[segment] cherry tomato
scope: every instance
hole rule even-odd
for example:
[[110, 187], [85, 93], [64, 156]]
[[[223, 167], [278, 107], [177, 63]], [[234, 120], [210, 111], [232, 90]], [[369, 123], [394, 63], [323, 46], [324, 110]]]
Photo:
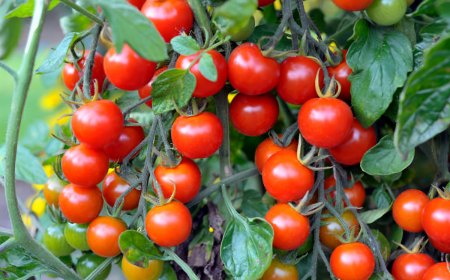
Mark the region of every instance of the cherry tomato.
[[374, 0], [362, 0], [358, 1], [350, 0], [333, 0], [334, 3], [340, 8], [347, 11], [360, 11], [365, 9], [371, 5], [373, 1]]
[[255, 28], [255, 20], [253, 16], [251, 16], [248, 21], [244, 23], [241, 25], [235, 25], [223, 32], [224, 37], [225, 36], [230, 36], [230, 40], [236, 42], [244, 41], [245, 40], [249, 38], [253, 32]]
[[372, 127], [367, 128], [362, 127], [356, 118], [353, 121], [352, 129], [349, 135], [344, 142], [337, 146], [329, 149], [330, 153], [336, 161], [342, 164], [347, 165], [352, 165], [359, 164], [363, 157], [366, 152], [375, 145], [377, 141], [375, 129]]
[[353, 126], [353, 115], [349, 106], [343, 100], [332, 98], [314, 98], [307, 101], [301, 108], [298, 115], [298, 121], [300, 132], [305, 139], [311, 144], [321, 148], [330, 148], [338, 146], [344, 142], [350, 134]]
[[164, 195], [167, 198], [171, 197], [175, 187], [176, 189], [174, 198], [183, 203], [186, 203], [190, 201], [196, 196], [200, 189], [201, 183], [201, 173], [199, 168], [194, 161], [188, 158], [184, 157], [178, 165], [173, 167], [161, 165], [158, 165], [154, 171], [155, 178], [159, 184]]
[[[194, 63], [190, 69], [190, 72], [195, 76], [196, 80], [196, 86], [193, 93], [193, 97], [204, 98], [211, 96], [217, 93], [222, 89], [225, 84], [227, 80], [227, 63], [223, 55], [218, 52], [214, 50], [206, 51], [212, 58], [214, 64], [217, 71], [217, 81], [211, 81], [204, 77], [200, 71], [199, 66], [200, 59]], [[179, 69], [186, 69], [191, 66], [191, 64], [202, 52], [202, 50], [192, 55], [187, 56], [181, 55], [177, 59], [175, 67]]]
[[[102, 188], [103, 196], [105, 200], [109, 206], [113, 207], [117, 199], [126, 191], [131, 187], [127, 181], [122, 178], [114, 172], [110, 172], [105, 178], [103, 182]], [[123, 207], [122, 205], [122, 210], [126, 211], [136, 209], [139, 203], [140, 195], [141, 195], [141, 191], [135, 188], [127, 194], [124, 198]]]
[[404, 16], [407, 10], [407, 2], [404, 0], [373, 0], [373, 3], [365, 10], [370, 19], [378, 25], [387, 26], [393, 25], [399, 22]]
[[435, 198], [428, 202], [425, 206], [423, 210], [421, 219], [423, 228], [429, 238], [433, 239], [435, 241], [440, 242], [446, 244], [450, 244], [450, 201], [442, 198]]
[[447, 263], [445, 262], [441, 262], [435, 264], [428, 268], [421, 279], [422, 280], [449, 280], [450, 278], [450, 271]]
[[274, 2], [276, 1], [274, 0], [258, 0], [258, 6], [261, 7], [267, 6], [273, 3]]
[[320, 88], [324, 87], [324, 75], [320, 65], [315, 60], [305, 56], [287, 57], [281, 64], [281, 70], [280, 79], [277, 88], [277, 92], [282, 99], [289, 103], [298, 105], [303, 104], [308, 100], [317, 97], [315, 86], [316, 75], [319, 73]]
[[46, 227], [43, 237], [43, 243], [48, 250], [53, 254], [58, 257], [70, 255], [75, 249], [69, 245], [64, 236], [64, 224], [54, 224]]
[[68, 184], [70, 185], [65, 186], [61, 193], [59, 197], [59, 201], [60, 209], [63, 214], [70, 222], [77, 223], [88, 223], [95, 219], [99, 214], [102, 209], [103, 203], [101, 192], [97, 187], [93, 188], [85, 188], [72, 184]]
[[285, 149], [289, 149], [295, 151], [297, 151], [298, 141], [294, 139], [287, 147], [283, 147], [279, 146], [273, 142], [273, 140], [269, 137], [262, 142], [257, 146], [255, 153], [255, 163], [260, 173], [262, 172], [263, 168], [264, 165], [269, 158], [273, 155], [280, 151]]
[[126, 230], [127, 226], [121, 219], [107, 216], [98, 217], [90, 223], [87, 232], [87, 238], [88, 244], [90, 248], [96, 255], [104, 257], [114, 257], [120, 253], [119, 242], [118, 243], [120, 234]]
[[54, 177], [51, 177], [44, 186], [43, 193], [45, 199], [48, 205], [58, 207], [59, 205], [59, 195], [62, 190], [64, 186], [63, 186], [58, 178]]
[[393, 204], [392, 211], [393, 217], [396, 223], [403, 229], [410, 232], [421, 232], [423, 229], [421, 219], [423, 210], [425, 206], [429, 201], [428, 195], [419, 190], [413, 189], [409, 189], [402, 192], [395, 200]]
[[448, 242], [444, 242], [436, 241], [430, 238], [429, 240], [432, 246], [436, 249], [443, 253], [449, 254], [450, 252], [450, 243]]
[[64, 154], [61, 161], [63, 173], [69, 182], [79, 185], [79, 187], [90, 188], [95, 188], [96, 184], [102, 181], [108, 170], [108, 158], [103, 152], [103, 151], [90, 148], [85, 145], [81, 144], [80, 145], [74, 146], [67, 150]]
[[82, 105], [73, 115], [71, 123], [74, 134], [80, 142], [95, 148], [101, 148], [117, 140], [123, 128], [124, 119], [120, 108], [113, 102], [109, 100], [98, 100]]
[[[327, 212], [324, 212], [327, 214], [321, 221], [320, 233], [319, 234], [321, 243], [331, 249], [333, 249], [342, 244], [338, 237], [343, 237], [345, 233], [344, 226], [340, 223], [338, 219]], [[356, 217], [351, 210], [346, 210], [342, 213], [341, 217], [345, 222], [350, 231], [354, 230], [353, 231], [356, 236], [360, 232], [360, 227], [359, 223]]]
[[429, 255], [421, 253], [409, 253], [398, 256], [394, 261], [392, 267], [392, 273], [393, 277], [397, 280], [421, 280], [427, 269], [435, 263], [435, 261]]
[[352, 70], [347, 63], [346, 59], [346, 55], [347, 51], [345, 49], [343, 52], [343, 59], [341, 63], [336, 66], [327, 68], [329, 73], [330, 77], [334, 76], [336, 80], [340, 83], [341, 87], [341, 91], [339, 97], [341, 99], [346, 101], [350, 101], [351, 99], [351, 83], [348, 78], [352, 74]]
[[[104, 151], [110, 160], [116, 162], [121, 162], [144, 140], [145, 136], [143, 128], [139, 126], [125, 126], [116, 141], [109, 144], [104, 147]], [[132, 158], [137, 157], [138, 152], [131, 157]], [[133, 119], [132, 122], [136, 123]]]
[[128, 261], [126, 257], [123, 256], [121, 265], [122, 271], [124, 275], [127, 280], [143, 280], [141, 279], [150, 280], [157, 280], [162, 273], [164, 264], [164, 262], [159, 260], [150, 260], [146, 268], [139, 266], [135, 265]]
[[149, 61], [141, 57], [127, 45], [124, 45], [120, 54], [113, 48], [109, 49], [104, 60], [104, 70], [109, 81], [115, 86], [120, 89], [130, 91], [139, 89], [146, 85], [152, 78], [157, 65], [155, 62]]
[[169, 203], [161, 206], [156, 206], [149, 210], [146, 217], [145, 224], [146, 230], [149, 237], [153, 242], [160, 246], [169, 247], [176, 246], [187, 240], [191, 232], [192, 226], [192, 218], [191, 214], [186, 206], [180, 202], [176, 201], [173, 201]]
[[365, 280], [370, 278], [374, 271], [375, 265], [375, 258], [370, 248], [365, 244], [358, 242], [353, 242], [340, 245], [336, 248], [334, 250], [331, 255], [330, 260], [331, 269], [335, 277], [341, 280]]
[[229, 58], [228, 65], [228, 72], [229, 80], [232, 86], [241, 93], [249, 95], [257, 95], [266, 93], [276, 87], [280, 76], [280, 66], [275, 59], [263, 56], [257, 45], [252, 43], [244, 43], [234, 49]]
[[286, 250], [294, 250], [301, 246], [308, 238], [310, 227], [308, 218], [299, 213], [288, 204], [278, 203], [270, 208], [265, 217], [265, 218], [272, 226], [274, 230], [274, 234], [273, 247], [277, 249]]
[[[78, 261], [76, 266], [76, 270], [81, 277], [83, 279], [84, 279], [89, 275], [99, 266], [105, 261], [105, 259], [101, 257], [94, 254], [86, 254], [81, 257]], [[110, 264], [93, 280], [105, 280], [108, 276], [110, 274], [111, 268], [111, 264]]]
[[230, 118], [233, 125], [241, 134], [248, 136], [259, 136], [269, 131], [277, 121], [279, 112], [278, 102], [274, 96], [270, 94], [266, 94], [255, 96], [250, 96], [243, 94], [237, 94], [232, 101], [230, 107]]
[[[163, 66], [155, 71], [154, 75], [148, 84], [144, 86], [138, 90], [138, 93], [141, 99], [143, 99], [150, 96], [152, 91], [152, 84], [160, 74], [168, 69], [168, 67], [167, 66]], [[148, 107], [152, 107], [152, 100], [150, 100], [145, 103]]]
[[262, 175], [263, 183], [267, 191], [273, 197], [280, 202], [286, 202], [299, 200], [305, 195], [307, 191], [311, 190], [314, 184], [314, 172], [301, 164], [297, 158], [297, 155], [295, 151], [289, 149], [285, 149], [275, 154], [268, 159], [264, 165]]
[[297, 268], [293, 265], [283, 263], [277, 259], [275, 258], [274, 258], [271, 263], [269, 267], [265, 272], [261, 280], [295, 280], [299, 279], [299, 274]]
[[[344, 191], [352, 206], [357, 207], [363, 207], [366, 196], [366, 193], [364, 188], [361, 182], [357, 181], [358, 182], [355, 182], [353, 186], [348, 188], [344, 188]], [[336, 186], [336, 181], [334, 177], [330, 176], [324, 181], [324, 186], [326, 191], [327, 190]], [[336, 194], [336, 190], [335, 189], [330, 192], [330, 194], [331, 198], [335, 198]]]
[[172, 38], [183, 32], [189, 34], [192, 28], [194, 19], [192, 11], [187, 1], [185, 0], [148, 0], [143, 4], [141, 11], [154, 25], [166, 42], [169, 43]]
[[175, 148], [183, 155], [192, 159], [209, 157], [217, 151], [221, 145], [223, 140], [223, 127], [218, 117], [210, 112], [203, 112], [194, 116], [179, 116], [172, 125], [171, 136]]
[[143, 5], [146, 1], [147, 0], [128, 0], [129, 3], [134, 6], [138, 9], [140, 10]]
[[74, 248], [82, 251], [86, 251], [90, 249], [87, 243], [87, 238], [86, 231], [87, 233], [88, 224], [67, 223], [65, 226], [64, 231], [64, 235], [68, 244]]

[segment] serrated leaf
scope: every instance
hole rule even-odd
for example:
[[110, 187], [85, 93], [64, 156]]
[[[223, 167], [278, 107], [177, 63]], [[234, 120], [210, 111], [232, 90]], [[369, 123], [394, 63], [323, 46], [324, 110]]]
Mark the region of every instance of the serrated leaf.
[[201, 73], [206, 79], [212, 82], [216, 82], [218, 77], [218, 75], [217, 70], [211, 55], [208, 53], [203, 53], [198, 66]]
[[370, 224], [378, 220], [382, 217], [388, 212], [390, 211], [391, 207], [392, 206], [388, 206], [388, 207], [371, 210], [365, 211], [359, 214], [362, 220], [363, 221], [368, 224]]
[[353, 37], [354, 41], [350, 47], [347, 56], [347, 61], [349, 65], [353, 70], [353, 74], [349, 78], [351, 82], [352, 105], [357, 117], [363, 126], [367, 127], [373, 124], [386, 110], [392, 101], [396, 89], [402, 86], [406, 80], [408, 72], [412, 71], [413, 60], [411, 43], [405, 35], [396, 30], [371, 26], [366, 20], [359, 20], [355, 26]]
[[164, 259], [163, 255], [159, 251], [155, 245], [145, 236], [141, 233], [134, 230], [128, 230], [120, 234], [119, 240], [119, 246], [121, 251], [127, 258], [131, 263], [135, 263], [148, 264], [149, 260], [156, 259]]
[[43, 74], [52, 72], [60, 69], [63, 64], [67, 54], [71, 46], [76, 39], [78, 39], [80, 34], [76, 32], [70, 32], [72, 33], [67, 33], [63, 39], [56, 48], [56, 49], [51, 52], [50, 53], [41, 65], [36, 71], [37, 74]]
[[224, 34], [229, 34], [231, 29], [237, 26], [245, 26], [249, 19], [253, 14], [256, 11], [258, 2], [255, 0], [229, 0], [225, 2], [225, 3], [214, 9], [213, 17], [213, 21], [221, 32]]
[[[35, 0], [26, 0], [28, 1], [20, 5], [6, 15], [6, 18], [12, 18], [16, 17], [21, 18], [27, 18], [32, 16], [33, 14], [34, 8], [34, 4]], [[48, 7], [48, 11], [50, 11], [56, 7], [60, 2], [59, 0], [51, 0], [51, 1]]]
[[200, 47], [196, 41], [192, 37], [185, 35], [180, 35], [175, 37], [171, 40], [171, 42], [172, 48], [178, 53], [182, 55], [191, 55], [197, 53], [200, 49]]

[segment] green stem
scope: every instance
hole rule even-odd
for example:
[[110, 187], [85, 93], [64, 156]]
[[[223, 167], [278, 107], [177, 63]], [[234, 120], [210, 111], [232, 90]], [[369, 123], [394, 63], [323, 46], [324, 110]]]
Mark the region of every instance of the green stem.
[[89, 11], [86, 9], [69, 0], [60, 0], [60, 2], [64, 3], [64, 4], [83, 15], [102, 26], [103, 26], [104, 23], [102, 19]]
[[188, 276], [190, 280], [200, 280], [199, 278], [189, 266], [189, 265], [180, 258], [176, 253], [171, 250], [167, 248], [162, 248], [163, 252], [167, 255], [179, 266], [183, 269], [183, 270]]
[[18, 75], [17, 74], [12, 68], [0, 61], [0, 68], [3, 68], [7, 73], [11, 75], [16, 83], [17, 83], [18, 79]]
[[197, 23], [203, 31], [205, 35], [205, 45], [206, 47], [209, 43], [209, 39], [212, 37], [212, 33], [210, 21], [208, 16], [205, 10], [200, 1], [201, 0], [188, 0], [189, 5], [194, 13], [195, 19]]
[[[102, 30], [102, 25], [98, 24], [92, 29], [92, 31], [93, 39], [90, 51], [86, 60], [83, 78], [83, 91], [84, 95], [88, 98], [91, 96], [90, 91], [92, 74], [92, 70], [94, 66], [95, 56], [101, 30]], [[100, 81], [97, 81], [97, 85], [98, 85]], [[101, 93], [102, 89], [98, 89]]]
[[6, 250], [15, 245], [17, 245], [17, 242], [15, 238], [14, 237], [10, 237], [10, 238], [1, 244], [0, 245], [0, 254], [4, 252]]

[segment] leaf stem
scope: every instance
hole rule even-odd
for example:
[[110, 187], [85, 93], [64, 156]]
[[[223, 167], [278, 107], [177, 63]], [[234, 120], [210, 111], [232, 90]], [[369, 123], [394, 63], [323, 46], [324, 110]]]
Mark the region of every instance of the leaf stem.
[[200, 280], [200, 279], [189, 266], [186, 262], [185, 262], [174, 252], [168, 248], [161, 248], [163, 252], [171, 258], [177, 265], [181, 267], [183, 271], [187, 274], [190, 280]]
[[74, 10], [75, 10], [81, 14], [82, 14], [91, 20], [95, 22], [100, 25], [103, 25], [104, 23], [102, 19], [81, 6], [69, 0], [61, 0], [59, 1], [63, 3], [66, 5]]
[[4, 63], [0, 61], [0, 68], [4, 69], [14, 80], [17, 84], [18, 78], [18, 76], [16, 71], [15, 71], [10, 67]]

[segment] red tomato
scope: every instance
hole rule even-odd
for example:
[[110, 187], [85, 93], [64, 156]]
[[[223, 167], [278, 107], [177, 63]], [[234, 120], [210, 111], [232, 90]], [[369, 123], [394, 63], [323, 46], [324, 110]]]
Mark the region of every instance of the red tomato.
[[447, 263], [445, 262], [441, 262], [435, 264], [428, 268], [421, 279], [422, 280], [450, 280], [450, 271]]
[[314, 60], [305, 56], [287, 57], [281, 64], [281, 73], [279, 82], [277, 88], [277, 92], [282, 99], [289, 103], [298, 105], [303, 104], [308, 100], [317, 97], [315, 86], [315, 80], [318, 72], [320, 71], [319, 75], [320, 87], [324, 87], [324, 75], [320, 65]]
[[[345, 230], [343, 225], [338, 219], [327, 212], [324, 212], [328, 215], [323, 217], [321, 221], [321, 225], [319, 235], [320, 240], [323, 245], [331, 249], [333, 249], [342, 244], [342, 242], [337, 238], [344, 236]], [[346, 210], [342, 213], [341, 217], [347, 225], [350, 231], [353, 230], [356, 235], [360, 232], [360, 226], [358, 221], [356, 217], [351, 210]]]
[[276, 0], [258, 0], [258, 6], [261, 7], [267, 6], [273, 3]]
[[146, 230], [149, 238], [159, 246], [170, 247], [179, 245], [188, 239], [192, 228], [192, 217], [187, 207], [179, 201], [173, 201], [162, 206], [154, 206], [147, 214], [145, 222]]
[[124, 45], [120, 54], [113, 48], [109, 49], [104, 60], [104, 70], [109, 81], [115, 86], [120, 89], [130, 91], [139, 89], [146, 85], [152, 78], [157, 65], [155, 62], [149, 61], [141, 57], [127, 45]]
[[276, 145], [270, 137], [269, 137], [264, 140], [264, 141], [260, 143], [256, 149], [255, 154], [255, 163], [260, 173], [262, 172], [265, 162], [273, 155], [280, 151], [285, 149], [289, 149], [295, 151], [297, 151], [298, 141], [294, 139], [291, 143], [291, 144], [286, 147], [283, 147]]
[[109, 100], [99, 100], [87, 103], [77, 109], [72, 118], [71, 123], [74, 134], [80, 142], [95, 148], [101, 148], [117, 140], [121, 132], [122, 132], [124, 119], [120, 108], [113, 102]]
[[[138, 93], [141, 99], [143, 99], [150, 96], [152, 91], [152, 84], [160, 74], [168, 69], [168, 67], [166, 66], [160, 67], [162, 68], [157, 69], [149, 83], [143, 87], [138, 90]], [[152, 100], [150, 100], [145, 103], [147, 106], [152, 107]]]
[[443, 253], [449, 254], [450, 252], [450, 243], [446, 242], [442, 242], [436, 241], [432, 239], [429, 239], [430, 242], [433, 247]]
[[368, 280], [373, 273], [375, 266], [375, 261], [374, 256], [370, 248], [365, 244], [358, 242], [353, 242], [340, 245], [331, 253], [330, 261], [331, 269], [335, 277], [341, 280]]
[[143, 5], [144, 4], [146, 0], [128, 0], [129, 3], [134, 6], [138, 9], [140, 10]]
[[287, 202], [299, 200], [305, 195], [307, 191], [311, 190], [314, 184], [314, 172], [301, 164], [298, 159], [295, 151], [289, 149], [285, 149], [277, 153], [269, 158], [264, 165], [262, 175], [263, 183], [267, 191], [273, 197], [280, 202]]
[[[196, 80], [196, 86], [193, 93], [193, 97], [201, 98], [205, 98], [213, 95], [217, 93], [222, 89], [225, 84], [227, 80], [227, 63], [223, 55], [218, 52], [214, 50], [210, 50], [207, 52], [212, 58], [217, 71], [217, 81], [211, 81], [205, 78], [200, 71], [199, 66], [199, 60], [192, 65], [190, 72], [195, 76]], [[199, 56], [202, 51], [200, 51], [195, 54], [187, 56], [180, 55], [176, 62], [176, 68], [181, 69], [187, 69], [195, 59]]]
[[423, 210], [425, 206], [429, 201], [428, 195], [419, 190], [413, 189], [409, 189], [402, 192], [395, 200], [393, 204], [392, 211], [393, 217], [396, 223], [403, 229], [410, 232], [421, 232], [423, 229], [421, 219]]
[[293, 250], [301, 246], [308, 238], [310, 227], [308, 218], [297, 212], [290, 205], [279, 203], [270, 208], [265, 217], [265, 218], [272, 226], [274, 230], [274, 235], [273, 246], [278, 249], [285, 250]]
[[329, 73], [330, 77], [334, 76], [336, 80], [340, 83], [341, 87], [341, 91], [339, 97], [339, 98], [343, 100], [350, 101], [351, 99], [351, 83], [348, 78], [352, 73], [352, 70], [347, 63], [346, 58], [346, 56], [347, 50], [343, 50], [343, 59], [341, 63], [336, 66], [327, 68]]
[[239, 94], [233, 98], [230, 107], [230, 119], [234, 127], [242, 134], [248, 136], [259, 136], [269, 131], [277, 121], [279, 112], [278, 102], [274, 96], [270, 94], [267, 94], [255, 96], [250, 96], [242, 94]]
[[62, 170], [68, 181], [74, 184], [80, 185], [86, 188], [94, 188], [98, 183], [102, 181], [108, 170], [108, 158], [102, 151], [90, 148], [82, 144], [72, 147], [65, 152], [61, 160]]
[[335, 147], [343, 143], [351, 133], [353, 122], [353, 115], [351, 109], [344, 101], [333, 98], [314, 98], [307, 101], [301, 108], [298, 115], [298, 122], [301, 135], [311, 144], [321, 148], [330, 148]]
[[[121, 162], [129, 154], [144, 140], [145, 136], [143, 128], [139, 126], [126, 126], [122, 131], [117, 140], [113, 142], [106, 146], [105, 145], [104, 151], [111, 161], [117, 162]], [[139, 154], [137, 153], [132, 156], [132, 159]], [[136, 123], [134, 120], [130, 120], [131, 122]]]
[[97, 187], [91, 188], [86, 188], [78, 186], [73, 184], [68, 184], [61, 192], [59, 198], [59, 203], [60, 209], [63, 214], [70, 222], [77, 223], [88, 223], [95, 219], [99, 214], [102, 209], [103, 205], [103, 200], [101, 192]]
[[433, 239], [434, 241], [446, 244], [450, 244], [450, 201], [442, 198], [435, 198], [428, 202], [425, 206], [423, 210], [421, 219], [423, 228], [429, 238]]
[[166, 42], [169, 43], [172, 38], [183, 32], [188, 34], [191, 30], [193, 25], [193, 14], [191, 8], [186, 0], [147, 0], [142, 7], [141, 11], [154, 25]]
[[408, 253], [398, 256], [394, 261], [392, 267], [392, 273], [393, 277], [397, 280], [421, 280], [426, 270], [436, 262], [429, 255], [421, 253]]
[[186, 203], [192, 200], [198, 193], [201, 185], [201, 172], [195, 162], [188, 158], [184, 157], [178, 165], [174, 167], [167, 167], [163, 165], [158, 165], [154, 172], [155, 177], [161, 188], [165, 197], [167, 198], [171, 197], [175, 186], [176, 187], [175, 198], [183, 203]]
[[356, 118], [353, 121], [353, 125], [351, 131], [349, 135], [343, 143], [335, 147], [329, 149], [330, 153], [336, 161], [342, 164], [347, 165], [352, 165], [359, 164], [363, 157], [366, 152], [375, 145], [377, 141], [375, 129], [372, 127], [367, 128], [362, 127]]
[[297, 269], [295, 265], [288, 264], [281, 262], [277, 259], [276, 258], [272, 260], [271, 264], [268, 269], [264, 272], [264, 274], [261, 280], [298, 280], [299, 278], [299, 274]]
[[[366, 197], [366, 193], [364, 188], [361, 182], [357, 181], [358, 182], [355, 182], [353, 186], [349, 188], [344, 188], [344, 191], [352, 206], [357, 207], [362, 207], [364, 203]], [[325, 190], [336, 187], [336, 181], [334, 177], [330, 175], [324, 182]], [[330, 194], [331, 198], [335, 198], [336, 194], [336, 190], [334, 189]]]
[[221, 145], [223, 140], [223, 127], [218, 117], [210, 112], [203, 112], [194, 116], [179, 116], [172, 125], [171, 134], [172, 140], [175, 147], [183, 156], [193, 159], [209, 157], [217, 151]]
[[[109, 206], [113, 207], [116, 201], [123, 193], [127, 191], [130, 187], [129, 183], [114, 172], [112, 172], [106, 176], [103, 182], [102, 188], [103, 196], [105, 200]], [[140, 195], [141, 195], [141, 191], [135, 188], [124, 197], [124, 203], [122, 209], [124, 211], [136, 209], [139, 203]]]
[[105, 216], [100, 216], [90, 223], [87, 232], [87, 241], [90, 248], [96, 255], [103, 257], [113, 257], [120, 254], [119, 242], [119, 237], [121, 233], [127, 230], [127, 226], [121, 219], [113, 217]]
[[257, 95], [266, 93], [277, 86], [280, 75], [280, 66], [275, 59], [263, 56], [257, 45], [252, 43], [244, 43], [234, 49], [229, 58], [228, 65], [228, 72], [229, 80], [232, 86], [241, 93], [249, 95]]
[[342, 9], [346, 10], [347, 11], [360, 11], [365, 9], [370, 6], [373, 1], [374, 0], [362, 0], [358, 1], [350, 0], [333, 0], [334, 4], [335, 4]]

